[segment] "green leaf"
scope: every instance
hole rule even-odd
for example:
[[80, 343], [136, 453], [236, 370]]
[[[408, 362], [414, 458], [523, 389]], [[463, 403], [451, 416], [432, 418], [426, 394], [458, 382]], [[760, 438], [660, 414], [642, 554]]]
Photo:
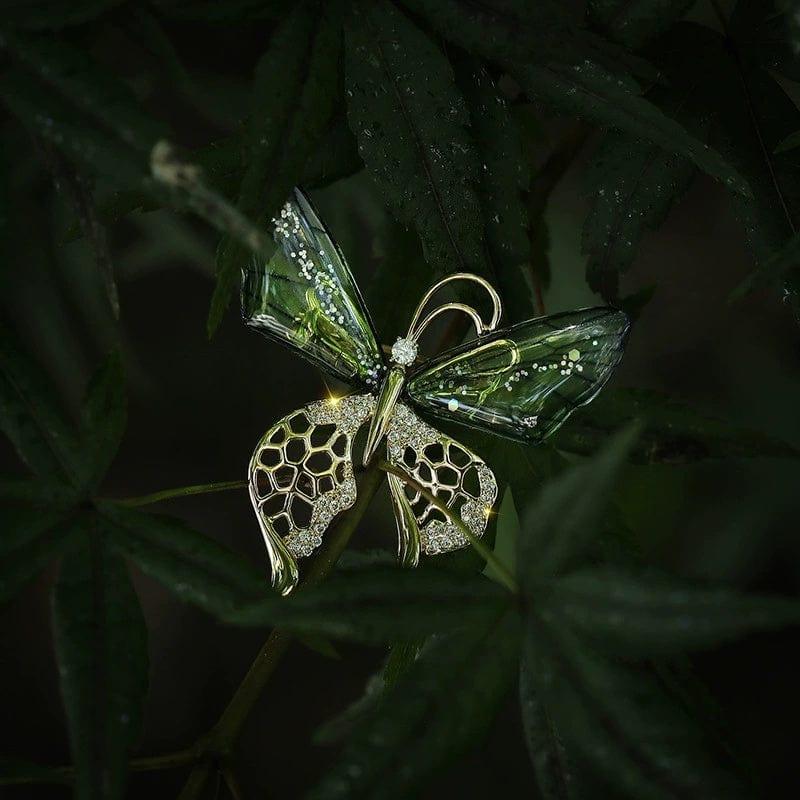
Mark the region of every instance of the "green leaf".
[[127, 413], [123, 366], [120, 354], [112, 354], [106, 360], [104, 364], [93, 377], [89, 385], [84, 406], [81, 432], [82, 446], [86, 457], [87, 483], [91, 490], [96, 490], [104, 477], [116, 454], [126, 426]]
[[214, 614], [224, 615], [234, 609], [256, 600], [268, 592], [268, 579], [241, 557], [180, 521], [125, 508], [112, 502], [98, 503], [103, 529], [113, 547], [135, 561], [142, 571], [159, 581], [183, 600], [193, 603]]
[[591, 454], [609, 434], [632, 419], [643, 421], [644, 427], [641, 437], [631, 451], [632, 462], [647, 464], [657, 463], [676, 464], [690, 463], [706, 459], [729, 458], [778, 457], [797, 458], [800, 454], [796, 448], [768, 435], [713, 418], [672, 397], [654, 391], [639, 389], [606, 390], [595, 400], [590, 409], [581, 409], [570, 419], [570, 424], [559, 431], [554, 442], [559, 449], [579, 454]]
[[790, 599], [742, 595], [732, 590], [707, 588], [664, 576], [630, 574], [611, 568], [592, 568], [558, 578], [537, 601], [537, 612], [552, 624], [565, 624], [606, 648], [626, 654], [651, 656], [713, 647], [721, 643], [757, 631], [774, 629], [800, 623], [800, 602]]
[[499, 8], [484, 5], [465, 7], [456, 0], [403, 0], [406, 4], [424, 16], [441, 35], [469, 51], [496, 62], [510, 73], [526, 93], [560, 112], [589, 120], [601, 126], [620, 130], [682, 155], [738, 193], [749, 197], [749, 188], [738, 172], [715, 151], [702, 143], [640, 95], [639, 87], [626, 75], [609, 71], [582, 39], [575, 37], [572, 30], [562, 24], [537, 26], [526, 3], [512, 3]]
[[523, 647], [534, 687], [564, 739], [569, 753], [572, 749], [589, 763], [607, 781], [628, 796], [637, 800], [704, 800], [711, 797], [732, 800], [745, 796], [731, 775], [718, 767], [708, 752], [703, 732], [695, 728], [685, 710], [663, 692], [657, 682], [645, 670], [604, 659], [565, 629], [541, 624], [533, 618]]
[[542, 702], [535, 687], [530, 660], [530, 647], [523, 645], [520, 666], [519, 688], [520, 696], [520, 704], [525, 740], [539, 790], [543, 800], [576, 800], [580, 796], [576, 789], [578, 774], [572, 755], [568, 753], [560, 734], [556, 729], [548, 711]]
[[618, 280], [632, 265], [642, 236], [647, 229], [655, 229], [663, 222], [675, 202], [688, 188], [695, 173], [693, 165], [682, 156], [619, 132], [609, 132], [603, 138], [585, 175], [586, 195], [592, 199], [592, 206], [583, 228], [581, 251], [589, 256], [586, 267], [588, 285], [610, 302], [619, 301]]
[[138, 736], [148, 679], [147, 632], [142, 612], [122, 558], [106, 547], [95, 528], [96, 518], [87, 516], [84, 546], [63, 559], [53, 603], [54, 635], [64, 704], [67, 713], [75, 771], [75, 797], [85, 800], [122, 798], [129, 749]]
[[520, 581], [525, 589], [543, 577], [549, 577], [564, 569], [569, 562], [582, 555], [586, 546], [602, 527], [602, 514], [609, 504], [611, 495], [620, 473], [640, 433], [640, 426], [632, 424], [607, 439], [600, 451], [586, 462], [570, 467], [544, 486], [532, 507], [526, 515], [519, 540], [517, 561]]
[[296, 631], [367, 642], [381, 642], [416, 639], [435, 632], [475, 625], [489, 616], [496, 617], [510, 602], [508, 593], [481, 576], [470, 577], [433, 569], [407, 570], [376, 567], [336, 573], [323, 583], [302, 590], [288, 600], [274, 596], [227, 614], [225, 619], [238, 624], [276, 626]]
[[433, 640], [376, 709], [351, 737], [339, 761], [308, 796], [314, 800], [333, 800], [337, 798], [414, 798], [421, 784], [432, 772], [460, 755], [482, 739], [512, 679], [518, 646], [518, 620], [510, 614], [488, 626], [482, 626]]
[[466, 101], [473, 135], [481, 164], [480, 177], [477, 188], [483, 214], [486, 242], [508, 321], [515, 322], [525, 320], [535, 315], [530, 273], [531, 250], [528, 227], [528, 214], [522, 197], [529, 184], [529, 171], [516, 122], [487, 69], [477, 60], [463, 56], [454, 60], [457, 81]]
[[347, 123], [345, 113], [336, 115], [320, 144], [311, 153], [306, 162], [301, 183], [303, 187], [312, 189], [324, 187], [339, 180], [350, 176], [362, 169], [363, 164], [358, 153], [357, 143]]
[[694, 5], [694, 0], [591, 0], [588, 4], [589, 21], [615, 41], [632, 49], [637, 49], [651, 39], [665, 31], [682, 17]]
[[346, 26], [346, 73], [348, 118], [359, 145], [359, 152], [398, 220], [416, 228], [422, 242], [426, 260], [436, 272], [469, 271], [487, 275], [484, 259], [481, 210], [475, 191], [479, 178], [478, 154], [467, 132], [468, 115], [448, 60], [427, 36], [386, 0], [357, 4]]
[[17, 504], [26, 507], [46, 507], [52, 510], [60, 508], [71, 507], [75, 502], [75, 493], [63, 484], [46, 481], [40, 478], [23, 478], [0, 475], [0, 500], [10, 504]]
[[75, 432], [62, 415], [57, 405], [55, 391], [40, 368], [24, 351], [10, 330], [0, 322], [0, 428], [11, 441], [20, 457], [36, 474], [47, 480], [75, 488], [79, 485], [80, 469]]
[[[493, 551], [503, 565], [509, 568], [512, 574], [516, 572], [516, 560], [517, 550], [520, 534], [520, 521], [515, 504], [510, 485], [504, 492], [498, 513]], [[498, 575], [495, 567], [491, 562], [487, 562], [482, 573], [495, 581], [502, 582], [502, 578]]]
[[5, 31], [0, 34], [0, 46], [7, 50], [17, 64], [29, 71], [45, 86], [67, 104], [93, 121], [98, 128], [107, 129], [122, 142], [141, 153], [147, 153], [156, 141], [169, 133], [163, 123], [148, 116], [130, 89], [109, 70], [93, 60], [86, 50], [73, 47], [60, 37], [35, 36]]
[[0, 596], [0, 605], [9, 601], [30, 581], [34, 578], [52, 561], [67, 549], [75, 539], [76, 523], [71, 514], [63, 512], [14, 508], [0, 508]]
[[[282, 19], [256, 69], [252, 111], [248, 127], [248, 164], [239, 190], [238, 209], [243, 214], [264, 224], [288, 197], [292, 188], [301, 180], [306, 163], [324, 136], [333, 115], [338, 86], [341, 33], [338, 3], [328, 3], [313, 10], [299, 3]], [[217, 268], [217, 282], [208, 318], [208, 332], [213, 334], [219, 324], [250, 253], [238, 240], [227, 238], [220, 244]]]
[[62, 98], [45, 88], [34, 78], [18, 69], [10, 69], [0, 76], [0, 98], [12, 114], [19, 119], [32, 135], [40, 137], [56, 147], [64, 156], [90, 174], [103, 176], [111, 181], [114, 186], [127, 188], [139, 185], [145, 174], [146, 162], [128, 146], [109, 135], [79, 113]]

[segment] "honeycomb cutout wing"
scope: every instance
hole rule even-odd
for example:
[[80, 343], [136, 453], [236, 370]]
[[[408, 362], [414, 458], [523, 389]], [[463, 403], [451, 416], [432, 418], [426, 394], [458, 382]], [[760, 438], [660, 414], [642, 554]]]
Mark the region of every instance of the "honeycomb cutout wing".
[[356, 489], [352, 461], [352, 443], [357, 430], [373, 413], [376, 399], [370, 394], [349, 396], [335, 401], [323, 401], [311, 403], [283, 418], [265, 433], [254, 451], [248, 470], [249, 492], [266, 545], [272, 568], [272, 584], [282, 594], [288, 594], [298, 581], [297, 559], [311, 554], [321, 543], [323, 534], [335, 516], [355, 503]]
[[[497, 482], [491, 470], [480, 457], [461, 444], [425, 423], [405, 405], [397, 403], [387, 435], [388, 460], [442, 501], [454, 515], [458, 515], [476, 537], [481, 537], [485, 531], [490, 511], [497, 497]], [[469, 542], [457, 525], [432, 504], [417, 490], [391, 473], [388, 477], [398, 528], [400, 562], [407, 566], [415, 566], [421, 553], [432, 555], [453, 551], [467, 546]]]

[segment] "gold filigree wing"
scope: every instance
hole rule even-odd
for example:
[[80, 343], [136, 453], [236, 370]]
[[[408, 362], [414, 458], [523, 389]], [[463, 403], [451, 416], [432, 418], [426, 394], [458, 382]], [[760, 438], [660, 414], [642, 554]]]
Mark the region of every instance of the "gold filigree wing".
[[[485, 533], [490, 511], [497, 497], [497, 482], [491, 470], [480, 457], [458, 442], [425, 423], [404, 404], [397, 403], [387, 435], [387, 452], [389, 461], [443, 502], [451, 513], [459, 517], [477, 538]], [[460, 549], [470, 544], [460, 528], [413, 487], [391, 473], [388, 477], [398, 528], [400, 562], [406, 566], [416, 566], [420, 553], [434, 555]]]
[[366, 394], [311, 403], [281, 419], [266, 432], [255, 449], [248, 470], [249, 493], [264, 538], [272, 570], [272, 585], [282, 594], [288, 594], [297, 583], [299, 575], [297, 560], [312, 553], [321, 544], [324, 532], [339, 513], [353, 505], [356, 499], [356, 482], [353, 474], [352, 451], [353, 440], [358, 429], [374, 413], [375, 397]]

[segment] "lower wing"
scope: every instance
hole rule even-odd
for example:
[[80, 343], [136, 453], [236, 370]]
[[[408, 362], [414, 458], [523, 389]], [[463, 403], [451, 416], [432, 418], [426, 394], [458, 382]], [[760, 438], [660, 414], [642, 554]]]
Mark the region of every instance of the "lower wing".
[[[358, 430], [374, 414], [375, 398], [371, 393], [312, 403], [284, 417], [265, 433], [252, 455], [248, 473], [250, 497], [264, 538], [272, 568], [272, 585], [282, 594], [288, 594], [299, 581], [298, 559], [311, 554], [322, 542], [323, 534], [338, 514], [354, 505], [357, 491], [353, 468], [352, 444]], [[410, 409], [399, 403], [395, 409], [387, 436], [387, 458], [408, 480], [389, 473], [388, 478], [398, 527], [400, 563], [415, 567], [421, 553], [432, 555], [458, 549], [469, 544], [461, 529], [419, 491], [420, 486], [438, 498], [451, 515], [457, 515], [477, 538], [484, 533], [491, 508], [497, 496], [497, 484], [489, 466], [467, 448], [421, 421]]]

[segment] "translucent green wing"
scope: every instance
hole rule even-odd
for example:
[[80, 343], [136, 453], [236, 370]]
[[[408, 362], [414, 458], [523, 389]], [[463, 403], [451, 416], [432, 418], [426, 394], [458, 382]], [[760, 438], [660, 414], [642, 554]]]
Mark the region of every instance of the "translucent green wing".
[[313, 363], [341, 380], [375, 389], [385, 367], [374, 329], [365, 305], [344, 258], [304, 195], [296, 188], [292, 196], [271, 224], [277, 247], [270, 261], [255, 256], [243, 269], [241, 299], [244, 324], [272, 339], [288, 344]]
[[553, 433], [576, 408], [591, 401], [607, 381], [621, 359], [629, 326], [628, 317], [622, 312], [608, 308], [593, 308], [531, 320], [497, 332], [444, 353], [432, 363], [428, 362], [410, 377], [407, 387], [408, 396], [421, 409], [430, 411], [439, 417], [527, 442], [538, 442]]

